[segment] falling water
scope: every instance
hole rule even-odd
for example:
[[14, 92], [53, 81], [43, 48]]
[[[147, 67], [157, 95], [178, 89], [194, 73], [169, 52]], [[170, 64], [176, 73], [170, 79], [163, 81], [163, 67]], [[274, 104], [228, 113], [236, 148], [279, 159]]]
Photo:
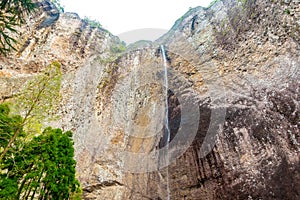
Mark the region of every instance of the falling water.
[[169, 175], [169, 171], [168, 167], [169, 163], [169, 148], [170, 136], [169, 121], [168, 117], [169, 113], [168, 108], [168, 83], [167, 62], [166, 53], [163, 45], [161, 45], [161, 49], [163, 58], [164, 71], [164, 75], [165, 93], [165, 125], [167, 134], [166, 149], [166, 163], [167, 169], [166, 167], [166, 171], [167, 195], [167, 199], [170, 200], [170, 194]]

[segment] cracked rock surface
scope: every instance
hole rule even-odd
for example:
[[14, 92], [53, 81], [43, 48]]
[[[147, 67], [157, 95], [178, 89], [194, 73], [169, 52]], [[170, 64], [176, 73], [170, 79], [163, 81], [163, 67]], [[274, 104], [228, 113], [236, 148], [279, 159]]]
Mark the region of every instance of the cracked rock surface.
[[[91, 27], [74, 13], [59, 13], [53, 5], [47, 1], [40, 1], [40, 10], [36, 15], [28, 17], [28, 23], [21, 28], [21, 35], [18, 51], [12, 53], [7, 57], [0, 57], [0, 93], [1, 101], [7, 101], [16, 93], [26, 81], [37, 74], [48, 64], [58, 60], [62, 65], [63, 75], [60, 119], [54, 125], [74, 132], [75, 156], [77, 163], [77, 173], [84, 192], [84, 199], [113, 199], [117, 200], [132, 199], [167, 199], [169, 189], [170, 199], [200, 200], [215, 199], [276, 199], [281, 200], [300, 199], [300, 117], [299, 113], [300, 67], [300, 9], [298, 0], [275, 0], [271, 1], [255, 0], [240, 1], [236, 0], [221, 0], [207, 9], [199, 7], [190, 10], [177, 21], [169, 32], [153, 43], [130, 49], [117, 56], [116, 51], [121, 44], [118, 38], [104, 30]], [[160, 45], [165, 45], [168, 68], [168, 105], [171, 142], [167, 152], [165, 139], [165, 103], [166, 93], [163, 60]], [[164, 167], [166, 151], [171, 157], [169, 165]]]

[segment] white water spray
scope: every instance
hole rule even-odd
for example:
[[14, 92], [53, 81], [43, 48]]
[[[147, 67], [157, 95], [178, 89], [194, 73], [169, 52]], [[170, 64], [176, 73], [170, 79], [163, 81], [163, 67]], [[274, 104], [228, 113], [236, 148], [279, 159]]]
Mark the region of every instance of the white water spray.
[[168, 167], [169, 163], [169, 148], [170, 136], [169, 121], [168, 117], [169, 113], [168, 108], [168, 75], [167, 68], [168, 64], [167, 62], [166, 53], [163, 45], [161, 45], [161, 50], [163, 58], [164, 71], [164, 75], [165, 93], [165, 125], [167, 133], [166, 150], [166, 167], [167, 165], [166, 171], [166, 175], [167, 193], [167, 199], [170, 200], [170, 193], [169, 176], [169, 171]]

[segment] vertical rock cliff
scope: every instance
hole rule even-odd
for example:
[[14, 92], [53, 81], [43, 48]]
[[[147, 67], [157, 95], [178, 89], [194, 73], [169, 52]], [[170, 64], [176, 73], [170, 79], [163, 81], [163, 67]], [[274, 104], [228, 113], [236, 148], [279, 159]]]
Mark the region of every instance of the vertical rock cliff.
[[[300, 50], [299, 42], [300, 28], [300, 9], [298, 0], [275, 0], [271, 1], [255, 0], [219, 0], [209, 8], [198, 7], [190, 10], [176, 22], [171, 30], [157, 41], [142, 48], [131, 49], [120, 54], [122, 45], [118, 38], [103, 30], [94, 28], [73, 13], [59, 13], [55, 7], [47, 1], [39, 1], [39, 12], [29, 17], [27, 25], [20, 29], [21, 33], [18, 51], [0, 59], [0, 94], [2, 101], [10, 99], [29, 78], [39, 73], [42, 68], [53, 61], [59, 61], [62, 65], [64, 76], [61, 90], [62, 96], [60, 114], [61, 118], [54, 125], [74, 132], [78, 176], [83, 187], [85, 199], [253, 199], [300, 199], [300, 181], [299, 84]], [[165, 80], [162, 53], [166, 54], [169, 87], [165, 88]], [[169, 118], [170, 144], [166, 143], [165, 117]], [[162, 52], [161, 45], [165, 46], [165, 52]], [[168, 108], [164, 103], [168, 97]], [[169, 111], [169, 115], [165, 116], [165, 109]]]

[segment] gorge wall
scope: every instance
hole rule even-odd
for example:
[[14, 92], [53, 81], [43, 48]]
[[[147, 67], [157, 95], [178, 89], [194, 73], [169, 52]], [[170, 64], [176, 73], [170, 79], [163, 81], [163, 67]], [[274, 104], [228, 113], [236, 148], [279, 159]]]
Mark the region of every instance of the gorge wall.
[[[62, 64], [63, 78], [61, 93], [60, 119], [51, 125], [74, 131], [75, 152], [77, 163], [77, 174], [84, 191], [84, 199], [194, 199], [300, 199], [300, 140], [299, 117], [300, 17], [299, 0], [276, 0], [270, 1], [256, 0], [221, 0], [207, 9], [199, 7], [190, 10], [176, 22], [171, 30], [155, 42], [122, 52], [122, 42], [106, 30], [93, 27], [73, 13], [61, 13], [48, 1], [39, 2], [39, 12], [28, 18], [28, 23], [20, 29], [21, 33], [18, 51], [13, 52], [6, 57], [0, 57], [0, 91], [1, 101], [11, 99], [26, 81], [37, 74], [46, 66], [56, 60]], [[171, 143], [166, 144], [164, 67], [160, 45], [165, 45], [168, 69], [168, 106], [171, 137]]]

